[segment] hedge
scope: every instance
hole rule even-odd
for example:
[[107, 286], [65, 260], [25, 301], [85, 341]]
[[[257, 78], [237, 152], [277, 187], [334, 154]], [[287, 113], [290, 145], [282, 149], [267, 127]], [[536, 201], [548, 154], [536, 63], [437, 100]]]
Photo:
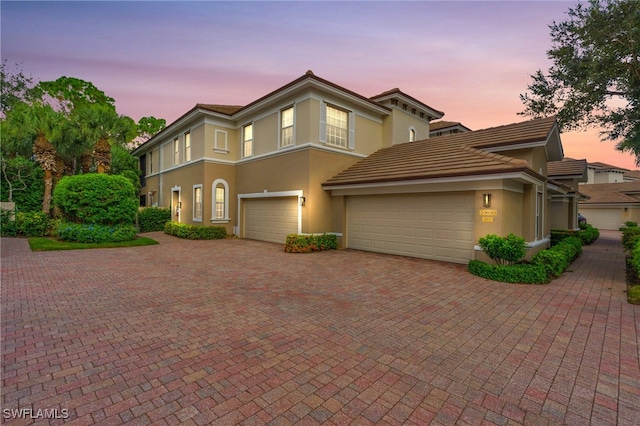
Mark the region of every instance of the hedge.
[[147, 207], [138, 211], [138, 224], [140, 232], [144, 232], [163, 231], [166, 223], [171, 221], [171, 211], [169, 208]]
[[553, 279], [559, 277], [568, 267], [582, 252], [582, 241], [577, 237], [567, 237], [554, 246], [538, 253], [533, 257], [531, 263], [520, 263], [508, 265], [490, 265], [478, 260], [471, 260], [468, 265], [469, 272], [478, 276], [496, 281], [512, 283], [539, 284], [547, 283]]
[[51, 229], [52, 222], [46, 214], [40, 211], [36, 212], [16, 212], [12, 220], [13, 211], [10, 210], [0, 209], [0, 220], [1, 224], [0, 231], [0, 236], [13, 236], [36, 237], [42, 237], [48, 235]]
[[56, 230], [57, 236], [60, 240], [72, 242], [87, 243], [121, 242], [135, 240], [137, 231], [133, 225], [116, 225], [114, 226], [91, 224], [61, 223]]
[[531, 264], [495, 265], [490, 265], [478, 260], [471, 260], [468, 265], [468, 271], [473, 274], [480, 277], [496, 281], [511, 283], [538, 284], [543, 284], [548, 282], [548, 275], [544, 266]]
[[285, 252], [290, 253], [306, 253], [336, 249], [338, 245], [337, 240], [337, 236], [333, 234], [305, 235], [297, 234], [291, 234], [286, 237]]
[[172, 222], [167, 222], [164, 226], [164, 233], [170, 235], [175, 236], [180, 238], [196, 240], [201, 240], [222, 239], [227, 236], [225, 227], [219, 226], [201, 226]]
[[590, 245], [598, 239], [600, 234], [598, 229], [589, 224], [580, 224], [579, 226], [580, 230], [578, 232], [579, 236], [582, 241], [583, 245]]

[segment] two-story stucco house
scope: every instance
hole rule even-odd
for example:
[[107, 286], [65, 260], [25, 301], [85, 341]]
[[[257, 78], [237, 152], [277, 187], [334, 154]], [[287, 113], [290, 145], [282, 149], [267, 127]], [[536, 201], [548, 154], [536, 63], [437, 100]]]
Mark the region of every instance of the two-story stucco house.
[[493, 128], [429, 138], [430, 122], [444, 114], [396, 88], [368, 98], [308, 72], [299, 78], [245, 106], [199, 104], [134, 151], [144, 172], [141, 204], [171, 207], [174, 221], [203, 225], [218, 224], [239, 237], [282, 243], [288, 233], [337, 233], [344, 247], [464, 263], [478, 255], [477, 239], [489, 233], [522, 235], [534, 251], [548, 246], [550, 197], [547, 179], [547, 161], [560, 161], [563, 155], [558, 128], [554, 117]]

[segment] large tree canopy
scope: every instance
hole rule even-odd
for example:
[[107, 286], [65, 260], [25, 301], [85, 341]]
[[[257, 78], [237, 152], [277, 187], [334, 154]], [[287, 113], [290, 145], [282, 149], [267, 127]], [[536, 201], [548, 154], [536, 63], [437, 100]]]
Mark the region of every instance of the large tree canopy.
[[545, 74], [541, 69], [531, 76], [533, 81], [528, 87], [528, 93], [519, 95], [526, 108], [521, 114], [536, 117], [556, 115], [562, 130], [569, 130], [590, 127], [603, 128], [601, 135], [604, 140], [617, 141], [617, 149], [635, 154], [636, 163], [640, 165], [640, 2], [633, 0], [590, 0], [588, 4], [580, 3], [568, 12], [568, 20], [559, 23], [555, 22], [550, 26], [553, 45], [546, 55], [554, 62]]

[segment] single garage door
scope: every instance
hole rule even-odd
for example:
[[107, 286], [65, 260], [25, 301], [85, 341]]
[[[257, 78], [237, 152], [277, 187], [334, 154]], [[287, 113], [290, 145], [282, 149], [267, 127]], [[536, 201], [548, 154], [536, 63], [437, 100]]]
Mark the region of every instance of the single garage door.
[[588, 223], [599, 229], [606, 230], [618, 230], [624, 223], [626, 221], [623, 216], [623, 209], [618, 207], [606, 208], [586, 208], [581, 206], [579, 209], [580, 213], [584, 215]]
[[287, 234], [298, 233], [298, 206], [297, 197], [279, 197], [277, 198], [263, 198], [247, 199], [243, 200], [244, 214], [244, 237], [246, 238], [283, 244], [285, 243]]
[[472, 258], [473, 252], [474, 202], [472, 193], [460, 194], [422, 194], [400, 195], [352, 196], [347, 199], [347, 247], [364, 250], [460, 263], [466, 263]]

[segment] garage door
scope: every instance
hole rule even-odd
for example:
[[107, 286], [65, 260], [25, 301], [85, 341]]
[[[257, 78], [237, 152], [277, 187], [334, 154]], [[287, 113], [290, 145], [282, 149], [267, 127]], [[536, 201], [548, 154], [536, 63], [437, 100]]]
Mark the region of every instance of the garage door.
[[430, 194], [367, 196], [352, 196], [347, 199], [347, 247], [364, 250], [446, 261], [461, 263], [466, 263], [472, 258], [473, 248], [474, 205], [473, 194]]
[[246, 238], [283, 244], [285, 243], [287, 234], [298, 233], [298, 206], [297, 197], [280, 197], [278, 198], [268, 198], [246, 199], [243, 201], [244, 213], [244, 237]]
[[618, 230], [626, 220], [623, 217], [623, 208], [586, 208], [581, 206], [579, 209], [580, 213], [586, 217], [588, 223], [599, 229], [606, 230]]

